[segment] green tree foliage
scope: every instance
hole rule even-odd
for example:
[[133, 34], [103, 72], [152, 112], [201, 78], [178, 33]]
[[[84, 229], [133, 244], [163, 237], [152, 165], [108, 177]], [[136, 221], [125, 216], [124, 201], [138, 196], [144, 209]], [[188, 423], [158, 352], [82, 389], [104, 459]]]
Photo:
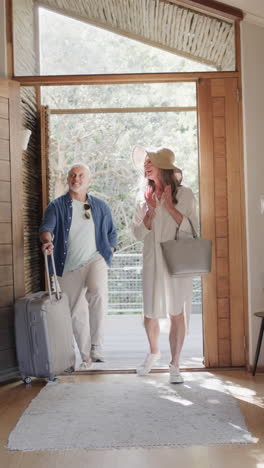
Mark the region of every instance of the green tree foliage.
[[51, 168], [51, 198], [58, 196], [66, 189], [65, 183], [68, 167], [77, 161], [81, 161], [90, 166], [93, 176], [93, 181], [90, 189], [92, 193], [104, 199], [110, 204], [119, 233], [119, 248], [123, 249], [135, 244], [131, 236], [130, 225], [134, 210], [136, 197], [140, 187], [140, 174], [134, 169], [131, 158], [132, 149], [136, 144], [152, 148], [163, 146], [171, 148], [175, 151], [178, 166], [182, 168], [184, 173], [184, 182], [192, 187], [193, 191], [198, 195], [198, 184], [196, 118], [196, 112], [167, 112], [161, 113], [136, 113], [57, 115], [52, 115], [50, 160]]

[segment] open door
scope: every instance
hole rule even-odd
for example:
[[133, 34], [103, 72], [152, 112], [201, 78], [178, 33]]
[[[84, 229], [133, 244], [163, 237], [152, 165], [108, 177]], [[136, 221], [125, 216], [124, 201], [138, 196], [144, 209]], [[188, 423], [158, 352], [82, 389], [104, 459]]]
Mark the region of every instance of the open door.
[[199, 131], [200, 147], [200, 177], [201, 219], [202, 236], [213, 240], [213, 266], [212, 273], [203, 280], [204, 339], [205, 361], [206, 367], [244, 366], [246, 362], [245, 343], [246, 330], [245, 323], [246, 295], [245, 266], [245, 241], [243, 211], [244, 202], [242, 194], [243, 180], [243, 171], [240, 133], [239, 94], [238, 81], [236, 77], [219, 79], [200, 79], [198, 86]]
[[24, 294], [24, 260], [23, 237], [22, 203], [22, 152], [20, 138], [21, 125], [20, 114], [20, 102], [19, 83], [9, 80], [0, 79], [0, 382], [17, 375], [14, 335], [14, 318], [13, 305], [16, 298]]

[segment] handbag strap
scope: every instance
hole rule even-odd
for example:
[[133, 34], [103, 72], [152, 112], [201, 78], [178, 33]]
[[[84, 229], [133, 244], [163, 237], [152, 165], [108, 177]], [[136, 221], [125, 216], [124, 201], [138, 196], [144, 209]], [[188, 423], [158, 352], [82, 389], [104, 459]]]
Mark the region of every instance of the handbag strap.
[[[192, 235], [194, 239], [198, 238], [198, 236], [190, 219], [191, 218], [187, 218], [190, 224], [192, 232]], [[175, 240], [178, 240], [179, 238], [179, 226], [177, 226]]]

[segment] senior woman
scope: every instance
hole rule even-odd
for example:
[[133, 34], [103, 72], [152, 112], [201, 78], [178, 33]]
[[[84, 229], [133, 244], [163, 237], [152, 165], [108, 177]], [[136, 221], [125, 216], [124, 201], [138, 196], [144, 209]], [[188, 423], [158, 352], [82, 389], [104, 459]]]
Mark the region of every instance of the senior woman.
[[138, 367], [137, 372], [140, 376], [147, 375], [160, 358], [159, 343], [159, 318], [170, 317], [170, 326], [169, 339], [171, 355], [170, 367], [170, 383], [183, 383], [183, 378], [180, 372], [180, 354], [182, 349], [191, 311], [192, 297], [192, 278], [170, 276], [163, 258], [160, 242], [166, 241], [175, 238], [176, 230], [179, 225], [180, 233], [192, 233], [188, 217], [196, 230], [197, 226], [196, 204], [192, 189], [181, 185], [182, 175], [181, 170], [176, 166], [174, 152], [167, 148], [161, 148], [155, 151], [150, 151], [137, 145], [133, 151], [132, 157], [135, 167], [143, 172], [146, 179], [146, 189], [144, 195], [138, 200], [132, 226], [132, 230], [137, 240], [143, 241], [143, 287], [144, 323], [150, 350], [142, 364]]

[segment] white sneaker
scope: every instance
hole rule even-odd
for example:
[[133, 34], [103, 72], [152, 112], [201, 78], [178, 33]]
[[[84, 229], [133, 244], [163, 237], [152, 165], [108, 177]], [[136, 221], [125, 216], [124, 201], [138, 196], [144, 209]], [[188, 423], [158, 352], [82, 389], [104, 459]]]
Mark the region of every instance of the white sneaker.
[[145, 359], [139, 366], [137, 369], [137, 373], [139, 376], [143, 376], [148, 374], [154, 366], [160, 359], [161, 355], [159, 351], [158, 353], [153, 353], [147, 354], [146, 358]]
[[86, 361], [82, 361], [82, 363], [80, 365], [78, 370], [81, 371], [89, 370], [92, 369], [93, 365], [92, 361], [91, 360], [87, 362]]
[[101, 349], [100, 346], [94, 345], [92, 345], [91, 349], [91, 353], [90, 355], [93, 362], [104, 362], [105, 360]]
[[170, 377], [170, 383], [175, 384], [179, 384], [184, 382], [184, 380], [181, 374], [177, 368], [172, 364], [169, 365]]

